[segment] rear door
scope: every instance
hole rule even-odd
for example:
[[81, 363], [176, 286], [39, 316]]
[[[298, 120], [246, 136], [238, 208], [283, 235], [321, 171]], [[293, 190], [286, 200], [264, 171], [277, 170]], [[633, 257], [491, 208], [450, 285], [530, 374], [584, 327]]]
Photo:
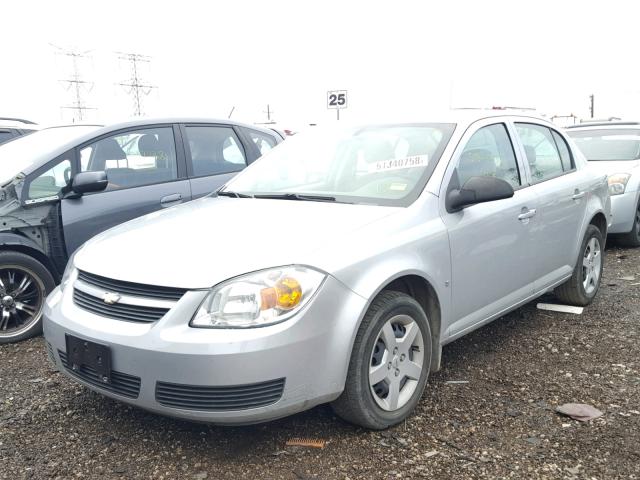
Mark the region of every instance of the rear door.
[[[443, 188], [440, 193], [441, 217], [447, 228], [449, 237], [452, 269], [451, 288], [452, 322], [447, 335], [459, 335], [483, 321], [495, 316], [532, 295], [535, 276], [536, 246], [531, 232], [538, 226], [535, 216], [537, 201], [535, 193], [528, 187], [522, 162], [517, 159], [512, 138], [514, 133], [510, 124], [492, 120], [482, 122], [479, 127], [472, 127], [463, 138], [444, 177]], [[445, 200], [447, 192], [453, 188], [460, 188], [470, 177], [491, 176], [500, 178], [510, 183], [516, 192], [512, 198], [473, 205], [457, 212], [446, 212]]]
[[190, 182], [186, 177], [186, 167], [182, 148], [176, 140], [179, 136], [178, 128], [170, 124], [164, 124], [123, 130], [99, 138], [77, 148], [76, 171], [106, 171], [109, 183], [105, 191], [87, 194], [77, 199], [62, 199], [62, 218], [67, 249], [69, 254], [94, 235], [121, 223], [157, 210], [191, 200]]
[[532, 232], [538, 252], [537, 259], [534, 265], [536, 270], [536, 291], [550, 286], [571, 274], [575, 266], [576, 256], [581, 240], [581, 229], [586, 213], [587, 197], [590, 187], [591, 178], [584, 169], [577, 169], [570, 149], [561, 134], [552, 128], [534, 123], [516, 122], [515, 127], [523, 155], [526, 159], [533, 190], [539, 199], [537, 213], [538, 225]]
[[187, 162], [187, 169], [193, 198], [197, 198], [213, 192], [223, 185], [257, 157], [256, 150], [241, 141], [241, 135], [232, 125], [218, 124], [186, 124], [181, 126], [181, 130]]

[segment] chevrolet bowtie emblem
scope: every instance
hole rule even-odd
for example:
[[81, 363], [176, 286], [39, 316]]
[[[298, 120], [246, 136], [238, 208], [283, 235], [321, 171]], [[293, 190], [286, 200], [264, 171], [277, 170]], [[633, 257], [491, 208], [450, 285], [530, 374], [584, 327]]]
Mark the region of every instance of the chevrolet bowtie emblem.
[[118, 303], [121, 298], [120, 294], [114, 293], [106, 293], [103, 295], [103, 299], [104, 303], [111, 305]]

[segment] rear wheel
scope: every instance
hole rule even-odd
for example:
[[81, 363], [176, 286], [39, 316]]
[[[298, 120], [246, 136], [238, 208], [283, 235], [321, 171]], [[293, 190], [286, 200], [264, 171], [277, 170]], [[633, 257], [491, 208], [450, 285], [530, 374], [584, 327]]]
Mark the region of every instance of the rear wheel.
[[595, 297], [599, 289], [601, 280], [604, 261], [603, 260], [604, 252], [603, 248], [604, 244], [602, 234], [598, 228], [593, 225], [589, 225], [586, 232], [582, 243], [579, 257], [572, 276], [569, 280], [555, 289], [555, 294], [557, 298], [566, 303], [574, 305], [583, 306], [590, 304]]
[[640, 246], [640, 202], [636, 209], [635, 213], [633, 226], [631, 231], [625, 234], [618, 237], [619, 243], [622, 245], [630, 247], [636, 247]]
[[11, 343], [26, 339], [41, 333], [42, 329], [41, 321], [44, 304], [47, 295], [55, 286], [55, 282], [52, 276], [45, 266], [34, 258], [19, 252], [0, 252], [0, 344]]
[[429, 373], [431, 357], [431, 332], [425, 312], [414, 299], [400, 292], [387, 291], [381, 293], [373, 302], [363, 320], [356, 337], [343, 394], [332, 404], [335, 413], [349, 422], [371, 429], [383, 429], [401, 422], [411, 413], [421, 398]]

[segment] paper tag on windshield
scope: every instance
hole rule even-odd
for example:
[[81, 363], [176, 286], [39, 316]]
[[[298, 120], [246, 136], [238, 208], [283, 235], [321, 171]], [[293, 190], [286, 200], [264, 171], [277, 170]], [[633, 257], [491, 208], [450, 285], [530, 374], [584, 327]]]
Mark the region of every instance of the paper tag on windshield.
[[369, 166], [369, 172], [371, 173], [404, 169], [419, 167], [423, 167], [428, 165], [428, 155], [419, 155], [403, 158], [380, 161], [376, 162]]

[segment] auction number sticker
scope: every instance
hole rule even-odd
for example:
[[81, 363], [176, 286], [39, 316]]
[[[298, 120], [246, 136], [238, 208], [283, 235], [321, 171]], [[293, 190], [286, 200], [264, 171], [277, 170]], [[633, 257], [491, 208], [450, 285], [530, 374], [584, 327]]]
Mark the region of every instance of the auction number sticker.
[[428, 155], [417, 155], [410, 157], [380, 161], [376, 162], [369, 166], [369, 173], [406, 169], [418, 167], [423, 167], [428, 165]]

